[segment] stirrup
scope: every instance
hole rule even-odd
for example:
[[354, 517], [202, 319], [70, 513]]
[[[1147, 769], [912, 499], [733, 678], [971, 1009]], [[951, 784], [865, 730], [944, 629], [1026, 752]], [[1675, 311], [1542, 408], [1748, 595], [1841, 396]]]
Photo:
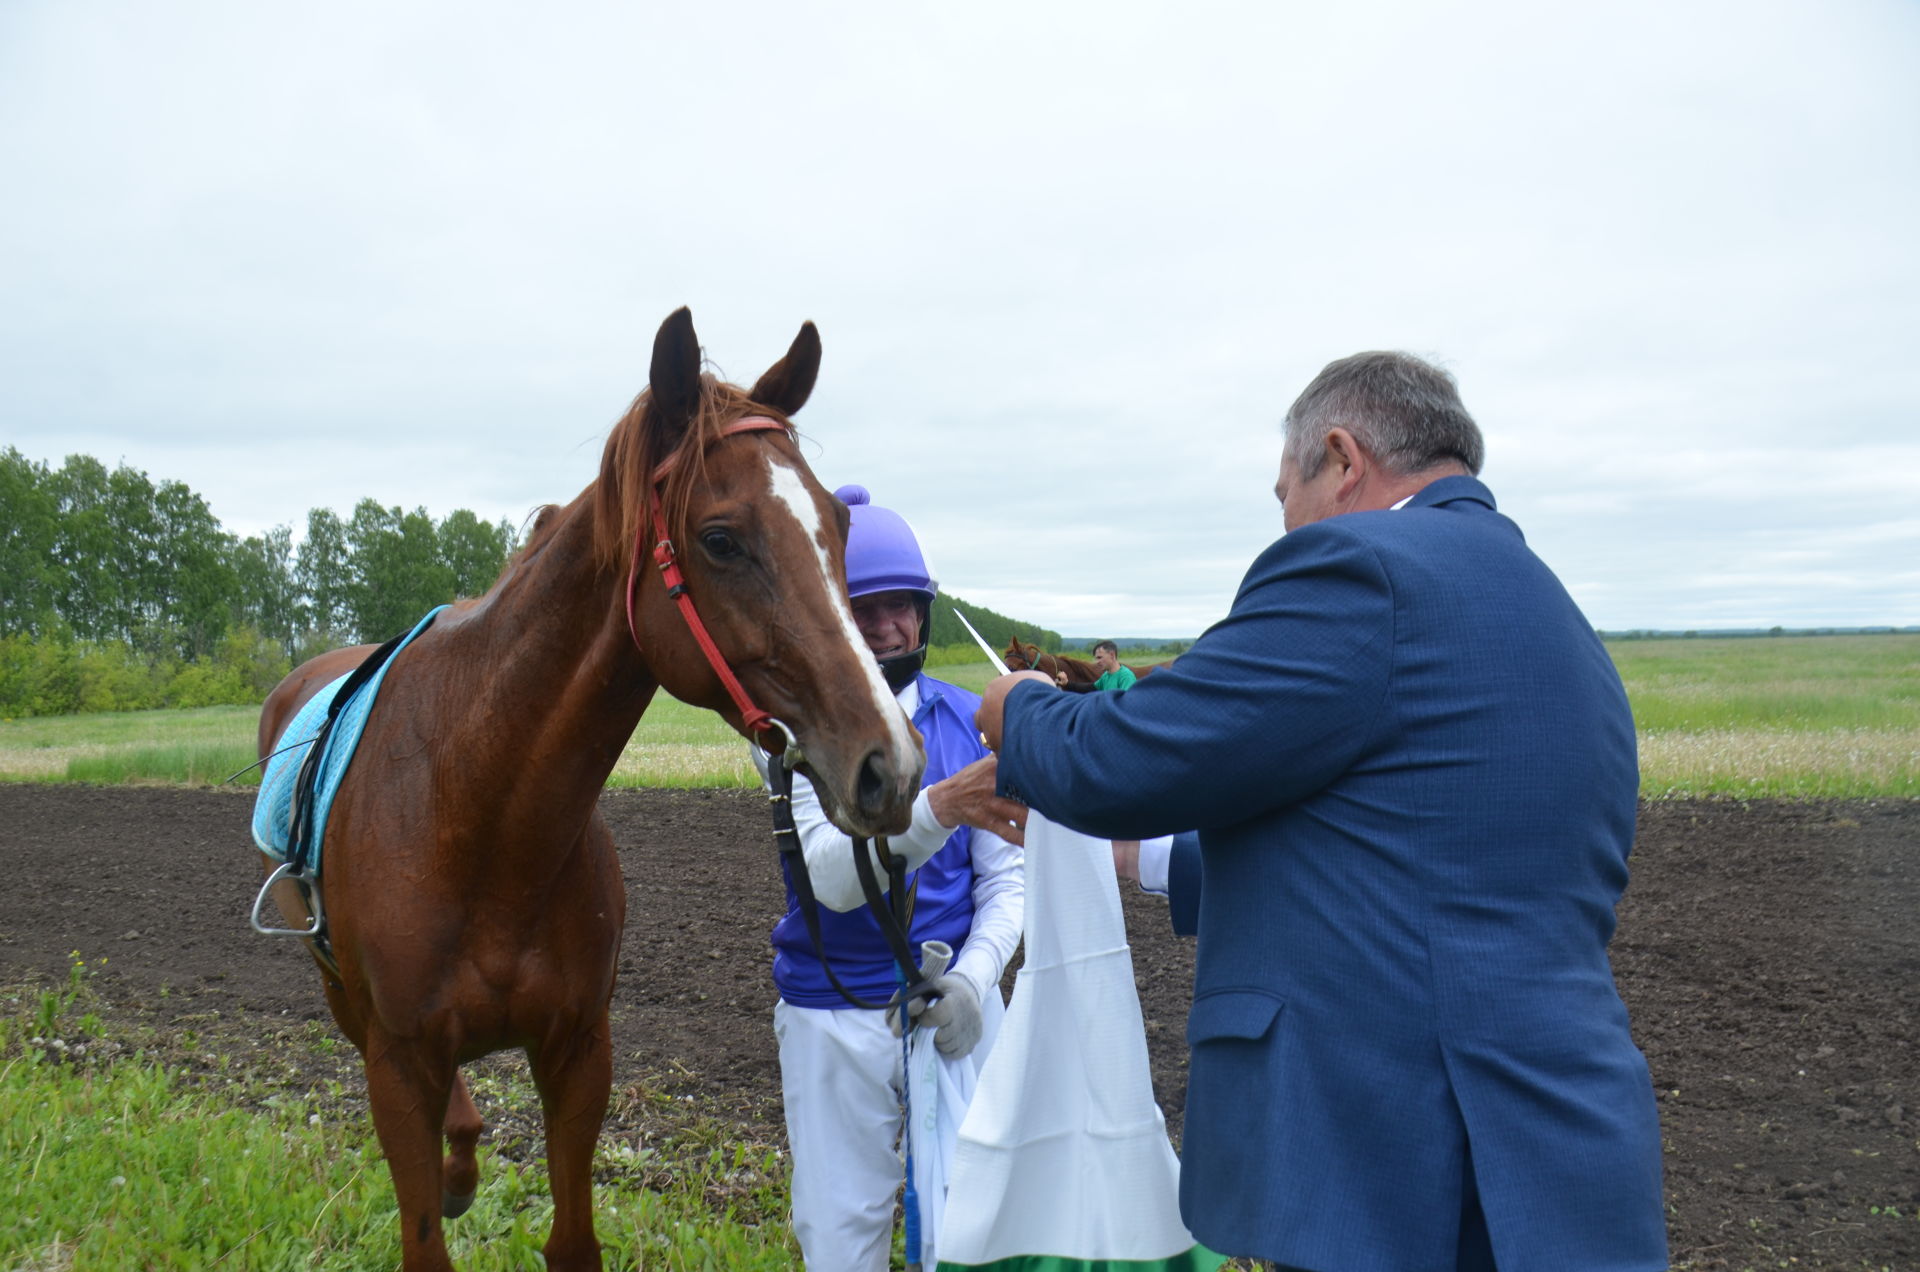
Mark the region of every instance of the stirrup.
[[[256, 898], [250, 918], [250, 925], [255, 932], [267, 936], [321, 937], [325, 930], [324, 910], [316, 877], [288, 862], [280, 865], [266, 880]], [[272, 927], [263, 922], [262, 914], [273, 886], [284, 879], [293, 883], [307, 903], [310, 911], [310, 925], [305, 928]]]

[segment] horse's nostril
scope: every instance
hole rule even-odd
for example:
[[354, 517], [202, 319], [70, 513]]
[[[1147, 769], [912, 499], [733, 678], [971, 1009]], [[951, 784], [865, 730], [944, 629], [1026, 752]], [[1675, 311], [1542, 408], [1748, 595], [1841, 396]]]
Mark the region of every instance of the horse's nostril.
[[855, 793], [858, 807], [873, 813], [883, 807], [890, 795], [892, 783], [888, 769], [880, 752], [876, 750], [868, 754], [861, 764], [858, 774]]

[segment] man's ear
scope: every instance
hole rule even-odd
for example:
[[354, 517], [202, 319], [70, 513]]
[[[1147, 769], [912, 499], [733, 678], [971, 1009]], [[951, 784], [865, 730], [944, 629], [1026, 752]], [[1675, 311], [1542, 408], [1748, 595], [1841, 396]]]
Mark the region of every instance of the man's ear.
[[1354, 493], [1365, 479], [1371, 466], [1371, 458], [1353, 435], [1343, 427], [1336, 427], [1328, 431], [1326, 438], [1327, 463], [1337, 466], [1341, 475], [1334, 496], [1336, 500], [1345, 500]]

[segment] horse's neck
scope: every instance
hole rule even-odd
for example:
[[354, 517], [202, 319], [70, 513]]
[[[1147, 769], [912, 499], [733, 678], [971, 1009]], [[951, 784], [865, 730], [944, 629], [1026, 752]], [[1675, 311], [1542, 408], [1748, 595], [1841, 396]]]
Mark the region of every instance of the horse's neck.
[[658, 687], [635, 646], [624, 613], [625, 576], [596, 564], [591, 499], [584, 495], [556, 514], [561, 520], [472, 610], [468, 620], [481, 638], [472, 656], [488, 660], [478, 679], [491, 709], [516, 730], [522, 757], [538, 746], [547, 754], [579, 756], [587, 766], [580, 779], [583, 786], [597, 792]]

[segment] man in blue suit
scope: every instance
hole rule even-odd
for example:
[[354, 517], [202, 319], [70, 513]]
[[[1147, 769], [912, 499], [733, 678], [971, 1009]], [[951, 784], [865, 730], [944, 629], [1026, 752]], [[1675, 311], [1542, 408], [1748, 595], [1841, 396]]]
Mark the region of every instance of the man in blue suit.
[[1607, 955], [1633, 834], [1638, 780], [1634, 725], [1615, 667], [1576, 605], [1478, 480], [1483, 441], [1447, 373], [1405, 354], [1363, 353], [1328, 365], [1289, 410], [1278, 487], [1287, 533], [1253, 562], [1228, 613], [1171, 666], [1124, 692], [1070, 697], [1029, 672], [992, 681], [976, 721], [998, 756], [999, 791], [1079, 830], [1119, 840], [1176, 833], [1169, 888], [1176, 928], [1198, 935], [1181, 1187], [1183, 1218], [1208, 1248], [1318, 1272], [1665, 1270], [1660, 1135], [1648, 1067], [1632, 1040]]

